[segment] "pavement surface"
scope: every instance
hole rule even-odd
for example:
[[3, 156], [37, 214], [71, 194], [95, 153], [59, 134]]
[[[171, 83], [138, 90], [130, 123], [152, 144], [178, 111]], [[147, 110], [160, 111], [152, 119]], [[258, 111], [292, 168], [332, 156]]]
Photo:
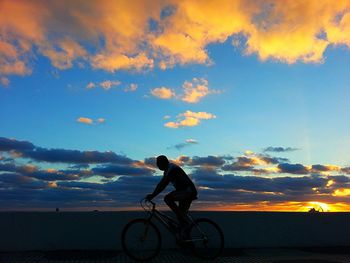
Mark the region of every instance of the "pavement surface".
[[[190, 263], [203, 262], [226, 263], [230, 262], [237, 263], [288, 263], [350, 263], [350, 248], [345, 248], [322, 248], [288, 249], [226, 249], [220, 258], [209, 261], [203, 261], [182, 250], [166, 250], [161, 252], [156, 258], [148, 262], [155, 263]], [[0, 252], [0, 263], [44, 263], [48, 262], [77, 263], [117, 263], [121, 262], [126, 263], [136, 262], [128, 258], [122, 251], [50, 251], [46, 252], [42, 251], [18, 252]]]

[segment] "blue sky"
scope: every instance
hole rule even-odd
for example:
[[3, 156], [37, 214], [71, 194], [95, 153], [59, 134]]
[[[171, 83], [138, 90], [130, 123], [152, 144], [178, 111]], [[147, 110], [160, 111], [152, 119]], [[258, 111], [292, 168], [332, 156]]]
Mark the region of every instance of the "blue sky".
[[[254, 56], [242, 56], [240, 51], [227, 43], [210, 46], [209, 51], [214, 65], [191, 65], [165, 70], [155, 70], [151, 72], [119, 72], [112, 74], [97, 70], [87, 69], [71, 69], [64, 71], [56, 71], [44, 57], [35, 61], [36, 71], [29, 77], [12, 77], [10, 87], [2, 89], [0, 94], [2, 102], [1, 119], [7, 124], [1, 127], [1, 135], [29, 141], [44, 147], [70, 148], [85, 150], [110, 150], [126, 154], [135, 158], [142, 158], [164, 152], [174, 158], [180, 154], [194, 155], [227, 154], [249, 150], [258, 152], [269, 145], [301, 148], [292, 155], [296, 162], [318, 163], [349, 164], [346, 154], [349, 144], [347, 115], [349, 111], [349, 93], [348, 89], [349, 77], [346, 73], [350, 56], [348, 50], [331, 48], [326, 53], [327, 60], [321, 64], [299, 64], [288, 65], [274, 61], [261, 62]], [[182, 83], [196, 78], [207, 78], [210, 88], [222, 92], [210, 95], [194, 105], [179, 101], [157, 99], [150, 94], [150, 90], [164, 85], [181, 91]], [[197, 127], [186, 127], [182, 129], [171, 129], [164, 127], [164, 115], [174, 116], [187, 110], [211, 112], [216, 115], [216, 119], [205, 121]], [[98, 89], [88, 90], [85, 86], [90, 82], [101, 82], [107, 80], [119, 80], [122, 84], [109, 90]], [[99, 125], [85, 125], [75, 120], [82, 116], [94, 119], [105, 118], [107, 123]], [[167, 148], [190, 138], [197, 140], [199, 144], [179, 150]], [[134, 92], [124, 92], [123, 89], [132, 83], [138, 84], [138, 89]], [[57, 72], [55, 77], [52, 72]]]
[[[298, 2], [291, 10], [276, 1], [271, 1], [271, 9], [265, 10], [261, 2], [245, 6], [227, 2], [229, 12], [217, 13], [206, 8], [213, 3], [199, 5], [186, 0], [181, 4], [170, 1], [146, 7], [141, 2], [127, 3], [90, 2], [85, 9], [72, 4], [65, 6], [37, 1], [20, 7], [10, 1], [5, 1], [2, 8], [34, 23], [21, 23], [7, 15], [0, 20], [0, 81], [0, 138], [0, 164], [4, 165], [0, 173], [0, 191], [17, 207], [21, 207], [8, 189], [22, 181], [42, 183], [47, 191], [53, 188], [62, 190], [61, 184], [75, 183], [76, 179], [48, 180], [29, 171], [28, 165], [34, 166], [36, 171], [61, 170], [62, 174], [71, 174], [72, 164], [57, 157], [55, 150], [94, 151], [103, 155], [108, 151], [132, 159], [126, 166], [155, 175], [160, 174], [147, 160], [163, 153], [184, 167], [197, 180], [198, 188], [211, 188], [205, 178], [210, 173], [230, 182], [243, 176], [250, 176], [255, 180], [281, 178], [299, 180], [302, 176], [313, 181], [318, 174], [318, 180], [308, 200], [281, 192], [284, 197], [279, 200], [266, 198], [257, 190], [249, 190], [255, 198], [247, 197], [247, 205], [233, 201], [222, 204], [223, 209], [265, 210], [263, 203], [267, 200], [278, 210], [287, 202], [299, 202], [289, 210], [307, 209], [308, 202], [320, 202], [333, 211], [349, 209], [345, 206], [350, 192], [348, 185], [350, 140], [348, 116], [350, 111], [349, 73], [350, 57], [347, 26], [348, 15], [345, 1], [333, 6], [331, 1], [306, 3]], [[75, 171], [81, 182], [102, 183], [121, 183], [140, 173], [130, 170], [106, 176], [97, 169], [101, 166], [115, 165], [118, 161], [104, 162], [89, 159], [89, 166]], [[55, 155], [57, 159], [34, 158], [32, 154], [6, 145], [29, 143]], [[134, 196], [113, 205], [120, 207], [133, 207]], [[88, 204], [77, 205], [66, 205], [71, 209], [91, 208]], [[275, 20], [279, 12], [285, 13], [291, 20]], [[45, 208], [46, 204], [33, 198], [32, 206]], [[93, 20], [98, 15], [113, 16], [113, 20]], [[203, 204], [211, 202], [209, 194], [203, 192]], [[297, 12], [307, 10], [312, 14], [307, 18]], [[38, 11], [38, 18], [29, 12], [32, 8]], [[150, 183], [149, 189], [143, 189], [144, 194], [153, 190]], [[164, 17], [164, 10], [174, 10]], [[270, 151], [266, 147], [281, 147]], [[118, 12], [129, 19], [119, 18]], [[89, 172], [89, 176], [84, 176], [83, 169]], [[317, 18], [324, 22], [317, 25]], [[45, 16], [52, 11], [53, 17]]]

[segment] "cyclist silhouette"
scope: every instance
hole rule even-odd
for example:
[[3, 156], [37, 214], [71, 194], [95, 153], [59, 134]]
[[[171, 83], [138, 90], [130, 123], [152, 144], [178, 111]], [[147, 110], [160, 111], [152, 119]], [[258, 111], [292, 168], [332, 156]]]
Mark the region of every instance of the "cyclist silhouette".
[[[166, 156], [161, 155], [156, 158], [157, 167], [164, 172], [163, 176], [161, 180], [156, 187], [153, 193], [147, 195], [146, 199], [150, 200], [157, 196], [161, 192], [162, 192], [167, 185], [171, 182], [176, 190], [169, 193], [163, 198], [165, 202], [176, 215], [182, 228], [185, 227], [188, 223], [186, 219], [186, 214], [191, 205], [193, 200], [197, 199], [197, 192], [196, 188], [194, 184], [189, 177], [182, 168], [175, 164], [170, 162]], [[179, 205], [174, 202], [178, 201]]]

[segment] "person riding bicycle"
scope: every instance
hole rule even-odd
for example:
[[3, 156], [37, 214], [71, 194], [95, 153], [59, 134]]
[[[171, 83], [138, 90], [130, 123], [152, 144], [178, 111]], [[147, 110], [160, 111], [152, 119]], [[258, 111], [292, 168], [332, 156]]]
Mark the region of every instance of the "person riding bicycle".
[[[164, 172], [163, 176], [161, 180], [156, 187], [153, 193], [147, 195], [146, 198], [147, 200], [151, 200], [164, 190], [166, 186], [171, 182], [176, 190], [165, 195], [164, 200], [169, 207], [176, 215], [182, 228], [186, 227], [188, 223], [186, 219], [186, 214], [191, 205], [193, 200], [197, 199], [197, 191], [195, 185], [189, 177], [181, 167], [173, 163], [169, 162], [168, 157], [161, 155], [156, 158], [156, 163], [158, 168]], [[179, 206], [174, 202], [178, 200]]]

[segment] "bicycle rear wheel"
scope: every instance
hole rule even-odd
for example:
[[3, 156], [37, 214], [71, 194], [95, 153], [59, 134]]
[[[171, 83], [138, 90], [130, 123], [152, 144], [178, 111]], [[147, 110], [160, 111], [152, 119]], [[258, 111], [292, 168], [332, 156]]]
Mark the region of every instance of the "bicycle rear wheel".
[[224, 245], [224, 236], [222, 231], [218, 225], [214, 222], [210, 220], [205, 218], [201, 218], [194, 221], [192, 225], [189, 230], [190, 239], [192, 244], [191, 245], [192, 250], [195, 255], [203, 259], [213, 259], [218, 257], [221, 253], [223, 249]]
[[159, 231], [157, 227], [153, 223], [148, 220], [144, 219], [136, 219], [131, 221], [125, 226], [123, 230], [121, 239], [124, 252], [130, 257], [135, 260], [140, 261], [144, 261], [149, 260], [157, 256], [160, 251], [161, 247], [161, 236]]

